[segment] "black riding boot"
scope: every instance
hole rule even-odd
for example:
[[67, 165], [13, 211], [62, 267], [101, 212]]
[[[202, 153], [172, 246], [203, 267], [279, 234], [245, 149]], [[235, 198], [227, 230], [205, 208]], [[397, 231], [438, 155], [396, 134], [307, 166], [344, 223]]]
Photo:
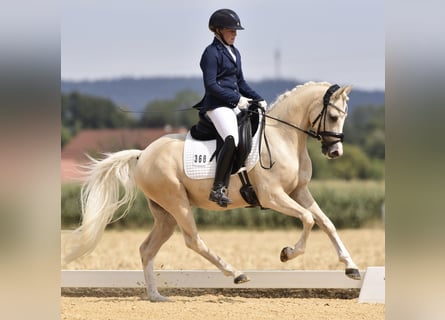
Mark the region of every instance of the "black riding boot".
[[233, 136], [227, 136], [217, 158], [217, 163], [215, 177], [213, 186], [209, 196], [209, 200], [216, 202], [219, 206], [223, 207], [227, 207], [228, 204], [232, 203], [232, 201], [227, 195], [227, 190], [230, 178], [232, 167], [233, 157], [235, 150], [235, 144]]

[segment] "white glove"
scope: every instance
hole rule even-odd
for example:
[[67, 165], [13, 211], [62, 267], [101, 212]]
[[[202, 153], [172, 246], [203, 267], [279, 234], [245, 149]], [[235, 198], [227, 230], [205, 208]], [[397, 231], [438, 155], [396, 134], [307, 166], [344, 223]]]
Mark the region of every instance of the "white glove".
[[242, 110], [246, 109], [250, 104], [250, 101], [252, 101], [252, 99], [249, 99], [245, 97], [241, 96], [240, 97], [240, 98], [238, 102], [237, 107]]
[[263, 109], [267, 111], [267, 106], [268, 108], [267, 102], [264, 100], [260, 100], [262, 101], [258, 101], [260, 102], [258, 103], [260, 107], [265, 108]]

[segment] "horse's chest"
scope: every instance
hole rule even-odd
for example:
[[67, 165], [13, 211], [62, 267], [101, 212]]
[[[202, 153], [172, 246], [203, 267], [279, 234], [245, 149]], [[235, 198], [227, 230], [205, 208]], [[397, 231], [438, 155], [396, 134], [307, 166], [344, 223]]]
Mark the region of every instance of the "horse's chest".
[[312, 168], [311, 163], [309, 158], [304, 156], [296, 158], [299, 160], [294, 162], [292, 166], [287, 166], [283, 171], [282, 177], [281, 179], [283, 183], [289, 190], [293, 190], [301, 185], [305, 185], [311, 180], [312, 172]]
[[299, 162], [300, 164], [298, 172], [298, 175], [300, 183], [306, 184], [310, 181], [312, 174], [312, 166], [311, 161], [307, 154], [305, 154], [300, 157], [300, 161]]

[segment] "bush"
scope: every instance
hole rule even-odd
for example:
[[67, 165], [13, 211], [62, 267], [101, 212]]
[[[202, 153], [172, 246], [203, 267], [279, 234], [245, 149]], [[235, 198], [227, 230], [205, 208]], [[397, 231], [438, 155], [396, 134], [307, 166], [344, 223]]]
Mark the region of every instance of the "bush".
[[80, 211], [81, 213], [80, 204], [80, 188], [79, 184], [75, 183], [68, 183], [62, 185], [61, 196], [61, 223], [62, 227], [69, 227], [78, 226], [80, 223]]
[[382, 211], [382, 207], [385, 197], [384, 182], [366, 181], [313, 181], [310, 185], [310, 189], [314, 198], [315, 198], [321, 208], [333, 222], [337, 228], [357, 228], [362, 226], [368, 222], [381, 219]]
[[[310, 189], [314, 197], [321, 208], [332, 221], [337, 228], [358, 228], [372, 221], [381, 219], [381, 211], [384, 200], [384, 182], [370, 181], [330, 181], [320, 180], [311, 182]], [[300, 220], [271, 210], [262, 210], [258, 208], [244, 208], [225, 211], [211, 211], [198, 208], [193, 208], [196, 221], [199, 227], [222, 228], [253, 228], [257, 229], [278, 228], [292, 228], [301, 226]], [[80, 184], [63, 184], [62, 188], [61, 211], [61, 223], [63, 228], [72, 228], [78, 226], [80, 222]], [[149, 212], [145, 197], [139, 191], [136, 200], [127, 217], [109, 225], [108, 228], [124, 227], [137, 228], [142, 227], [147, 228], [152, 225], [153, 219]], [[121, 215], [122, 211], [118, 211], [115, 216]]]

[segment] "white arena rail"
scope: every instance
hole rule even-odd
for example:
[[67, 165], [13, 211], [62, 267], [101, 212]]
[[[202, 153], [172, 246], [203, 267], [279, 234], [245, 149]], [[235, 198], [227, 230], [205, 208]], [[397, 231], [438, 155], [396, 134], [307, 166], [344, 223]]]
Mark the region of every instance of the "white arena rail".
[[[294, 288], [332, 288], [338, 289], [361, 288], [359, 302], [384, 303], [385, 284], [384, 267], [370, 267], [365, 271], [361, 271], [362, 280], [353, 280], [345, 276], [344, 271], [340, 270], [327, 271], [321, 270], [307, 270], [303, 271], [285, 270], [276, 270], [262, 271], [252, 270], [244, 272], [252, 281], [240, 284], [234, 284], [232, 278], [224, 276], [219, 270], [159, 270], [155, 272], [158, 288]], [[61, 270], [61, 288], [85, 288], [89, 287], [100, 288], [141, 288], [145, 287], [143, 272], [139, 270]]]
[[[205, 270], [164, 270], [160, 271], [155, 271], [158, 288], [361, 288], [362, 284], [362, 280], [353, 280], [345, 276], [344, 271], [291, 271], [285, 270], [263, 271], [247, 271], [243, 272], [252, 280], [248, 282], [240, 284], [234, 284], [233, 278], [224, 276], [221, 271]], [[145, 287], [143, 272], [139, 270], [62, 270], [62, 287], [87, 287], [130, 288]]]

